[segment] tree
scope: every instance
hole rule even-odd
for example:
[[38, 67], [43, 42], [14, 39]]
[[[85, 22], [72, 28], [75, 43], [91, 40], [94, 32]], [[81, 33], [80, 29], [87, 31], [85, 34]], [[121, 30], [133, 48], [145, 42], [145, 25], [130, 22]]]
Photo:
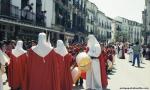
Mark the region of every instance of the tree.
[[121, 31], [116, 31], [115, 37], [115, 41], [120, 42], [126, 42], [128, 40], [128, 36], [127, 32]]

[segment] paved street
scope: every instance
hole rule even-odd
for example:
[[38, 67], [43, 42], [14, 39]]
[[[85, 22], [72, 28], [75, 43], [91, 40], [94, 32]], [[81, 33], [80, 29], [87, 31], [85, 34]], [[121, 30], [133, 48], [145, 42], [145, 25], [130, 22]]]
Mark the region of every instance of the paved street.
[[[141, 68], [139, 68], [135, 66], [131, 66], [131, 62], [130, 64], [127, 59], [128, 57], [126, 54], [126, 59], [124, 60], [125, 59], [120, 60], [122, 59], [116, 59], [116, 61], [114, 67], [113, 73], [112, 73], [109, 75], [108, 76], [109, 79], [108, 90], [150, 90], [150, 61], [144, 60], [143, 59], [143, 64], [141, 64]], [[72, 90], [84, 90], [85, 86], [85, 80], [84, 82], [84, 87], [79, 89], [80, 88], [74, 87], [74, 89]], [[4, 86], [4, 90], [9, 90], [8, 86], [7, 86], [8, 84]], [[123, 89], [125, 88], [136, 88], [134, 89]], [[6, 78], [5, 74], [3, 77]]]
[[[5, 89], [3, 90], [10, 90], [9, 86], [8, 88], [8, 83], [6, 83], [3, 88]], [[3, 77], [3, 81], [6, 81], [6, 74], [4, 74]]]
[[[124, 89], [120, 89], [123, 88], [137, 88], [139, 87], [140, 89], [127, 89], [130, 90], [150, 90], [150, 61], [144, 60], [143, 59], [143, 64], [141, 64], [141, 68], [139, 68], [135, 66], [131, 66], [132, 64], [133, 63], [129, 63], [127, 59], [125, 60], [116, 60], [114, 73], [111, 75], [109, 75], [110, 80], [109, 78], [109, 80], [108, 89], [113, 90], [126, 90]], [[143, 88], [149, 88], [147, 89], [142, 89]], [[125, 57], [128, 58], [128, 56]]]
[[[108, 76], [109, 80], [108, 78], [108, 90], [150, 90], [150, 61], [144, 60], [143, 59], [143, 64], [141, 64], [141, 68], [136, 67], [136, 63], [135, 66], [130, 66], [133, 64], [128, 62], [128, 55], [126, 55], [126, 59], [117, 59], [117, 58], [116, 56], [116, 61], [114, 67], [113, 73], [112, 73], [109, 75]], [[124, 89], [126, 88], [135, 88], [133, 89]], [[74, 90], [79, 90], [79, 89], [75, 88]], [[85, 84], [84, 82], [84, 86], [85, 88]], [[84, 90], [85, 89], [81, 89], [80, 90]]]

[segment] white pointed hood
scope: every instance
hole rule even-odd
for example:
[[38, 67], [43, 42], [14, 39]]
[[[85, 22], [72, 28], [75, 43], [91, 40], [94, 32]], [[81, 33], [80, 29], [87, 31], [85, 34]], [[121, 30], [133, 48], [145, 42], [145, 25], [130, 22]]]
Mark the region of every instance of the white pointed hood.
[[96, 57], [100, 56], [101, 52], [101, 48], [99, 43], [95, 37], [94, 35], [90, 35], [88, 36], [88, 40], [87, 47], [89, 48], [88, 55], [95, 57]]
[[18, 41], [17, 42], [15, 49], [19, 50], [23, 50], [23, 41], [20, 40]]
[[12, 54], [16, 56], [17, 57], [27, 52], [27, 50], [26, 52], [23, 48], [23, 41], [20, 40], [18, 41], [17, 42], [15, 49], [12, 49]]
[[99, 44], [99, 43], [95, 37], [95, 36], [91, 34], [91, 35], [88, 36], [88, 40], [87, 47], [89, 47], [89, 48], [93, 46], [95, 44]]
[[50, 35], [49, 33], [47, 42], [50, 47], [52, 47], [50, 40]]
[[62, 56], [66, 56], [64, 55], [68, 54], [68, 52], [62, 40], [57, 40], [57, 45], [55, 49], [56, 53], [60, 54]]

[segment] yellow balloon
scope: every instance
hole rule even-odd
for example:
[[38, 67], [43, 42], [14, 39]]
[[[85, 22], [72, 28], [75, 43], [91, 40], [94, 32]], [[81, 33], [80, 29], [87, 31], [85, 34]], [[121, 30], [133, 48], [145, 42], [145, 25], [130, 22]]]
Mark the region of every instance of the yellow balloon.
[[78, 66], [81, 71], [85, 71], [85, 72], [89, 70], [91, 67], [91, 58], [84, 52], [82, 52], [78, 54], [76, 59]]

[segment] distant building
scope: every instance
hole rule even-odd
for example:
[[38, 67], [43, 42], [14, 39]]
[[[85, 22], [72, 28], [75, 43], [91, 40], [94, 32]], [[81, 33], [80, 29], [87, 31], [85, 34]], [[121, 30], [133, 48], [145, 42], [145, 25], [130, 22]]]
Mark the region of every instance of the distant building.
[[[42, 3], [41, 0], [37, 0], [37, 2], [35, 1], [31, 3], [29, 0], [0, 0], [0, 40], [20, 39], [25, 40], [37, 39], [37, 34], [40, 32], [46, 32], [47, 28], [46, 27], [45, 17], [44, 13], [42, 14], [40, 14], [40, 18], [39, 19], [39, 14], [36, 12], [42, 13], [42, 11], [41, 7]], [[38, 5], [36, 7], [36, 4], [40, 4]], [[35, 6], [36, 8], [36, 9], [34, 8]]]
[[103, 42], [108, 42], [109, 39], [111, 39], [111, 29], [112, 19], [108, 17], [102, 12], [98, 10], [97, 13], [97, 29], [98, 33], [97, 31], [98, 37], [98, 39]]
[[102, 12], [99, 10], [98, 11], [98, 7], [93, 3], [87, 0], [86, 5], [86, 11], [87, 9], [86, 14], [86, 30], [88, 31], [89, 35], [90, 33], [95, 35], [100, 42], [108, 42], [108, 41], [111, 37], [111, 27], [112, 19], [108, 17]]
[[86, 3], [86, 30], [88, 31], [89, 35], [90, 33], [93, 34], [95, 33], [97, 29], [96, 24], [97, 23], [96, 20], [96, 16], [98, 8], [95, 4], [87, 0]]
[[[111, 31], [112, 29], [111, 36], [111, 42], [120, 42], [118, 41], [119, 40], [121, 41], [123, 40], [121, 40], [122, 38], [121, 37], [116, 34], [119, 34], [117, 33], [122, 31], [122, 22], [116, 21], [118, 20], [113, 20], [111, 26]], [[118, 37], [119, 37], [121, 38], [118, 38], [118, 40], [117, 40], [117, 36]]]
[[141, 42], [142, 32], [143, 29], [142, 24], [135, 21], [129, 20], [125, 18], [121, 17], [117, 17], [114, 19], [122, 23], [121, 28], [122, 32], [124, 33], [126, 37], [124, 37], [124, 41], [127, 41], [131, 43], [134, 43], [138, 41], [139, 42]]
[[143, 26], [144, 30], [143, 34], [145, 42], [145, 44], [149, 44], [150, 42], [150, 0], [145, 0], [145, 8], [143, 12], [142, 12]]
[[[128, 41], [132, 43], [136, 41], [140, 41], [141, 35], [142, 26], [140, 23], [130, 20], [123, 18], [118, 18], [112, 19], [104, 14], [104, 13], [100, 11], [96, 5], [88, 0], [0, 0], [0, 40], [20, 39], [25, 40], [33, 40], [31, 39], [37, 40], [38, 34], [38, 33], [43, 32], [44, 32], [48, 35], [50, 35], [50, 40], [55, 43], [57, 39], [60, 39], [64, 41], [72, 41], [72, 43], [81, 42], [85, 42], [86, 40], [86, 36], [89, 34], [94, 34], [100, 42], [108, 42], [111, 38], [111, 40], [116, 41], [115, 38], [118, 32], [120, 32], [120, 31], [125, 33], [127, 38], [125, 39], [124, 37], [120, 36], [119, 40]], [[147, 38], [148, 43], [150, 39], [149, 31], [150, 31], [149, 25], [150, 25], [149, 5], [147, 0], [146, 3], [147, 10], [146, 8], [143, 12], [144, 30], [147, 31], [145, 34], [148, 39]]]
[[38, 34], [38, 33], [43, 32], [47, 33], [49, 35], [50, 33], [50, 39], [55, 42], [56, 42], [57, 39], [67, 40], [68, 39], [72, 40], [74, 37], [76, 32], [81, 32], [85, 31], [84, 26], [84, 18], [85, 6], [84, 1], [86, 0], [0, 0], [0, 40], [20, 39], [25, 40], [30, 40], [34, 39], [37, 40]]

